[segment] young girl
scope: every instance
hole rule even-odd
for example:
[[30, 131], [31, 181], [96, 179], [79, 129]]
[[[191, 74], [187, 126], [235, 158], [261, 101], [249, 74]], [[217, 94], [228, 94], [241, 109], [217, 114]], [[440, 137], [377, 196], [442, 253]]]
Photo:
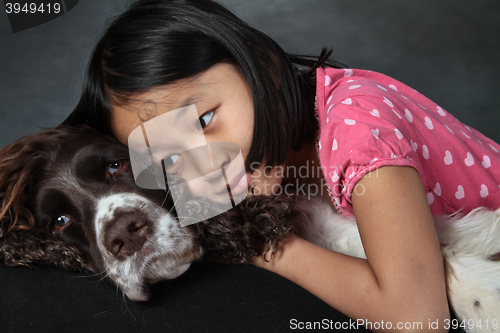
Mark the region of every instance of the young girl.
[[[78, 106], [64, 123], [75, 125], [86, 123], [104, 133], [113, 134], [124, 144], [134, 129], [154, 117], [190, 104], [195, 104], [206, 141], [236, 143], [244, 156], [247, 175], [236, 182], [245, 181], [250, 194], [272, 194], [284, 189], [317, 188], [340, 213], [356, 216], [367, 259], [354, 258], [320, 248], [291, 233], [279, 246], [273, 257], [255, 258], [254, 264], [277, 273], [300, 285], [353, 319], [361, 318], [371, 322], [390, 322], [393, 329], [398, 323], [439, 321], [441, 330], [449, 314], [441, 253], [432, 218], [432, 214], [466, 213], [477, 207], [500, 208], [500, 146], [457, 120], [450, 114], [411, 88], [383, 74], [344, 68], [328, 59], [331, 53], [324, 50], [317, 59], [289, 55], [267, 36], [244, 23], [220, 5], [208, 0], [166, 1], [148, 0], [138, 2], [112, 22], [94, 50], [89, 66], [84, 90]], [[171, 153], [171, 173], [181, 172], [183, 145]], [[285, 170], [308, 170], [307, 174], [281, 172]], [[313, 172], [320, 165], [323, 173]]]

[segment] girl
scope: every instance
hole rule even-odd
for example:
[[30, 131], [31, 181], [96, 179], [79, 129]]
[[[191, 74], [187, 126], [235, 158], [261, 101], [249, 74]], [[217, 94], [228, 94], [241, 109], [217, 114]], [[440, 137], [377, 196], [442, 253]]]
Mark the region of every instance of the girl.
[[[312, 189], [326, 197], [339, 212], [356, 216], [367, 260], [353, 258], [324, 249], [291, 234], [279, 246], [274, 256], [265, 258], [255, 257], [254, 264], [277, 273], [300, 285], [350, 317], [379, 323], [390, 322], [393, 328], [402, 322], [439, 322], [441, 331], [449, 314], [441, 253], [432, 219], [433, 214], [465, 213], [477, 207], [500, 208], [500, 146], [471, 128], [465, 126], [444, 110], [417, 92], [392, 78], [373, 72], [341, 68], [340, 64], [329, 60], [330, 52], [324, 50], [317, 59], [286, 54], [270, 37], [250, 27], [218, 4], [208, 0], [138, 1], [112, 22], [96, 47], [90, 61], [84, 90], [78, 106], [64, 123], [75, 125], [86, 123], [104, 133], [112, 134], [126, 145], [130, 133], [137, 127], [155, 117], [190, 104], [195, 105], [206, 142], [229, 142], [239, 145], [244, 158], [247, 174], [236, 182], [245, 182], [251, 194], [273, 194], [282, 189]], [[165, 157], [171, 160], [167, 171], [181, 175], [183, 170], [182, 145]]]

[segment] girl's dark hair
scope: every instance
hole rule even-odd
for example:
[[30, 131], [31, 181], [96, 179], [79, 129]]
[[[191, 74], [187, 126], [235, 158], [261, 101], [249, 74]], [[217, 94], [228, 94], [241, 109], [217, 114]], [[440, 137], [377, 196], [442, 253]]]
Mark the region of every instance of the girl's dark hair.
[[208, 0], [143, 0], [132, 4], [128, 10], [112, 21], [97, 44], [91, 57], [81, 98], [76, 108], [63, 123], [71, 125], [87, 124], [103, 133], [112, 134], [111, 119], [111, 102], [126, 102], [128, 97], [155, 87], [165, 85], [200, 74], [215, 64], [223, 61], [235, 64], [251, 89], [255, 115], [252, 144], [246, 160], [247, 171], [252, 162], [264, 162], [266, 166], [281, 165], [285, 162], [289, 149], [299, 150], [304, 142], [313, 141], [317, 128], [317, 122], [314, 114], [315, 84], [315, 69], [324, 64], [335, 67], [341, 67], [338, 63], [328, 61], [331, 51], [323, 49], [319, 57], [289, 55], [271, 38], [248, 25], [218, 3]]

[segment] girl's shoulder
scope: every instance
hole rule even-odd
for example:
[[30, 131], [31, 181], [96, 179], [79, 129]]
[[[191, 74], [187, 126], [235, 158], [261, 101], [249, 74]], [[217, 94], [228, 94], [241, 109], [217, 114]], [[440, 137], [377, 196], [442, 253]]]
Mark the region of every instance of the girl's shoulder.
[[342, 69], [326, 67], [317, 69], [317, 92], [318, 98], [327, 96], [329, 103], [342, 102], [341, 97], [368, 96], [377, 97], [382, 101], [403, 99], [409, 101], [425, 110], [428, 106], [433, 107], [438, 106], [414, 89], [399, 81], [391, 77], [381, 73], [367, 70], [346, 68]]

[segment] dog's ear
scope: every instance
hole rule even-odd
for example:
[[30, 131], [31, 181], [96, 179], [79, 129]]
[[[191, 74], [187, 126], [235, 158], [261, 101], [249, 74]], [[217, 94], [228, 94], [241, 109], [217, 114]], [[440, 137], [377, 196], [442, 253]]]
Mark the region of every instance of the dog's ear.
[[85, 263], [79, 251], [73, 246], [53, 237], [44, 230], [37, 229], [29, 199], [30, 185], [39, 172], [45, 161], [50, 160], [51, 152], [56, 151], [54, 145], [57, 145], [56, 137], [61, 133], [56, 130], [49, 130], [39, 134], [26, 136], [16, 141], [10, 145], [0, 150], [0, 260], [4, 260], [6, 264], [13, 266], [23, 265], [30, 266], [38, 264], [56, 266], [71, 270], [91, 269]]
[[66, 270], [75, 271], [87, 270], [88, 271], [95, 271], [94, 267], [90, 265], [90, 261], [86, 259], [76, 247], [60, 239], [53, 237], [46, 232], [42, 230], [34, 228], [35, 229], [17, 228], [15, 227], [1, 237], [0, 252], [0, 259], [10, 266], [24, 266], [33, 267], [39, 265], [47, 265], [62, 268]]
[[244, 200], [237, 206], [230, 210], [210, 219], [190, 226], [195, 236], [199, 242], [207, 258], [216, 261], [228, 263], [247, 264], [251, 262], [251, 258], [255, 256], [261, 256], [265, 259], [267, 252], [274, 254], [279, 244], [289, 232], [294, 232], [293, 220], [302, 213], [295, 207], [296, 197], [287, 195], [267, 196], [261, 195], [251, 197]]
[[28, 188], [33, 178], [34, 174], [44, 161], [43, 152], [49, 147], [41, 147], [40, 140], [34, 135], [30, 135], [21, 138], [10, 145], [0, 150], [0, 198], [1, 202], [0, 211], [0, 220], [2, 233], [6, 233], [15, 228], [30, 229], [34, 227], [34, 221], [33, 216], [28, 206]]

